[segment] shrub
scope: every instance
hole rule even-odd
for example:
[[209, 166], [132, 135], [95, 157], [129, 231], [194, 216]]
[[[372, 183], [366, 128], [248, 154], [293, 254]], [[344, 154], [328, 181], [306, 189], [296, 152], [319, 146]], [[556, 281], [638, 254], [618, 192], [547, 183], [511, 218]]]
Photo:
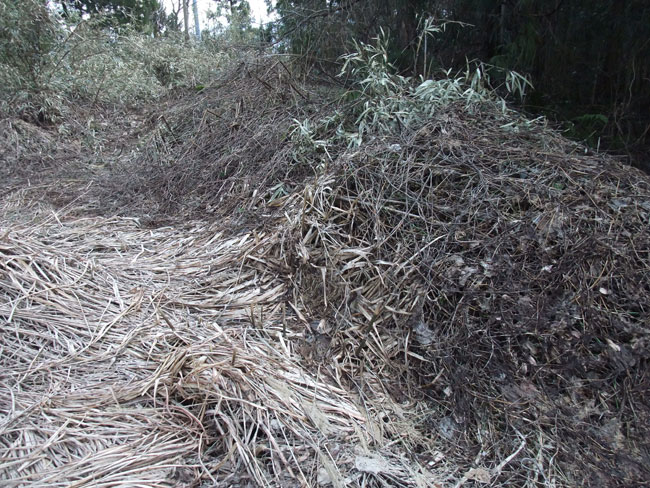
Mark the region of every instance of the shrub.
[[178, 32], [159, 38], [154, 38], [128, 26], [114, 26], [101, 16], [70, 23], [70, 18], [65, 20], [39, 0], [0, 0], [0, 83], [3, 87], [0, 97], [0, 111], [39, 123], [53, 123], [59, 120], [71, 102], [84, 101], [94, 104], [130, 105], [157, 99], [170, 88], [181, 87], [192, 88], [209, 83], [216, 76], [227, 57], [213, 42], [194, 44], [184, 42]]

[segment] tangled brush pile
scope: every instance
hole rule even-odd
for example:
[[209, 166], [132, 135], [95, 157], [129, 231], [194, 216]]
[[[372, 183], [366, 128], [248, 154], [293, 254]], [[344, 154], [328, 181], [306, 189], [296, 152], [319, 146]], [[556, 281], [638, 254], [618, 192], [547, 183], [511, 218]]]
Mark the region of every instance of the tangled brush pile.
[[[330, 119], [320, 126], [319, 141], [330, 130], [328, 154], [335, 154], [319, 180], [305, 189], [291, 224], [294, 231], [295, 292], [313, 316], [322, 319], [317, 332], [329, 338], [329, 355], [370, 398], [379, 387], [402, 399], [425, 398], [430, 408], [421, 418], [420, 430], [436, 433], [459, 458], [474, 459], [491, 466], [491, 480], [521, 485], [564, 481], [567, 485], [638, 486], [648, 478], [650, 409], [648, 369], [650, 353], [650, 182], [647, 177], [606, 157], [590, 154], [537, 121], [526, 121], [468, 87], [434, 105], [419, 95], [436, 81], [409, 88], [408, 80], [393, 76], [394, 86], [387, 91], [384, 80], [373, 94], [370, 77], [361, 84], [363, 102], [352, 137], [344, 118], [334, 133]], [[518, 453], [519, 461], [501, 465], [512, 453]]]
[[[649, 403], [647, 378], [650, 300], [650, 184], [645, 176], [602, 155], [588, 153], [538, 120], [530, 121], [511, 111], [487, 87], [481, 66], [458, 77], [416, 81], [391, 73], [380, 41], [377, 46], [364, 46], [346, 59], [345, 70], [357, 81], [337, 103], [313, 105], [320, 88], [299, 83], [284, 64], [270, 59], [240, 66], [193, 101], [171, 104], [157, 119], [152, 142], [139, 157], [123, 199], [139, 198], [162, 214], [177, 211], [227, 217], [232, 227], [276, 224], [281, 237], [277, 251], [289, 289], [287, 297], [304, 316], [305, 358], [329, 365], [332, 375], [360, 394], [376, 418], [409, 428], [408, 440], [395, 429], [393, 441], [426, 458], [435, 444], [469, 470], [481, 465], [492, 483], [635, 486], [647, 477]], [[522, 92], [526, 83], [517, 74], [506, 75], [509, 90]], [[377, 397], [391, 398], [400, 408], [376, 407]]]

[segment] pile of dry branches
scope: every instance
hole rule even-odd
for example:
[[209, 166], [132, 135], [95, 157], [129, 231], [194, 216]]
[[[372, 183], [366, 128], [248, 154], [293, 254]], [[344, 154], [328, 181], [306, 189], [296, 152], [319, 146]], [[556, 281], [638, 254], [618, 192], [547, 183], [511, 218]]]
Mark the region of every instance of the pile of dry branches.
[[650, 180], [644, 175], [604, 157], [586, 154], [584, 149], [538, 124], [504, 124], [501, 115], [487, 106], [479, 117], [453, 105], [419, 126], [376, 139], [341, 155], [330, 172], [305, 189], [300, 206], [293, 219], [295, 259], [300, 268], [294, 279], [296, 296], [310, 313], [322, 319], [333, 357], [370, 399], [377, 384], [363, 386], [369, 374], [397, 398], [425, 398], [431, 407], [418, 428], [435, 433], [461, 458], [492, 469], [524, 443], [526, 448], [492, 482], [532, 486], [549, 483], [598, 486], [638, 486], [648, 480], [650, 421], [648, 362], [650, 355]]
[[324, 109], [322, 98], [311, 92], [295, 78], [286, 61], [276, 58], [254, 58], [226, 71], [220, 79], [196, 93], [171, 93], [161, 105], [150, 111], [141, 147], [131, 160], [110, 167], [100, 186], [102, 190], [100, 198], [102, 211], [144, 215], [157, 220], [180, 214], [204, 218], [228, 217], [244, 220], [249, 210], [257, 205], [289, 194], [297, 184], [316, 173], [308, 161], [297, 158], [291, 143], [294, 119], [312, 116]]
[[[212, 86], [125, 121], [119, 131], [135, 122], [127, 147], [117, 147], [119, 133], [107, 134], [101, 157], [117, 154], [74, 182], [39, 188], [20, 181], [2, 195], [0, 238], [0, 479], [4, 485], [153, 486], [336, 486], [642, 486], [650, 477], [650, 379], [650, 182], [647, 176], [571, 143], [539, 122], [512, 119], [486, 98], [472, 104], [443, 102], [402, 120], [389, 110], [421, 103], [409, 89], [384, 106], [383, 130], [367, 125], [357, 146], [341, 135], [357, 120], [359, 106], [340, 104], [334, 116], [316, 86], [300, 84], [284, 62], [273, 58], [243, 63]], [[46, 134], [34, 133], [31, 153], [37, 154], [53, 143]], [[328, 115], [342, 125], [311, 132]], [[42, 196], [72, 194], [49, 205]]]

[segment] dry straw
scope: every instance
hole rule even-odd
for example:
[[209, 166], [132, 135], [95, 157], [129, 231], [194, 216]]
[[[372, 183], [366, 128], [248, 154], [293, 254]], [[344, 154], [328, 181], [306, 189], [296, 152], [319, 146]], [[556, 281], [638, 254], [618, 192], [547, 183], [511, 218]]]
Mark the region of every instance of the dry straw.
[[[0, 456], [2, 486], [198, 486], [202, 485], [311, 486], [327, 478], [337, 486], [361, 485], [398, 474], [404, 487], [423, 479], [421, 468], [412, 468], [408, 459], [398, 458], [357, 398], [328, 374], [304, 367], [294, 349], [300, 338], [288, 330], [296, 329], [295, 314], [285, 306], [286, 285], [274, 270], [277, 236], [251, 233], [228, 238], [214, 227], [201, 225], [144, 230], [132, 219], [75, 218], [36, 210], [38, 223], [16, 223], [2, 229], [0, 272], [2, 329]], [[375, 459], [365, 471], [354, 468], [357, 459]]]

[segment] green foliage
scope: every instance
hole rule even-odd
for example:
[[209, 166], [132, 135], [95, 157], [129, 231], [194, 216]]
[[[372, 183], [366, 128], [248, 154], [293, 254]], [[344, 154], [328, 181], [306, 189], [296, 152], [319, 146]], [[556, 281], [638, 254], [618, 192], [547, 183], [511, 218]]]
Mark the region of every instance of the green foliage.
[[[389, 60], [388, 49], [390, 45], [389, 36], [382, 31], [374, 44], [356, 43], [356, 52], [342, 56], [343, 65], [339, 76], [354, 80], [354, 87], [345, 93], [343, 98], [350, 103], [345, 111], [339, 111], [333, 116], [323, 120], [316, 127], [308, 121], [297, 122], [293, 134], [303, 146], [326, 151], [330, 142], [325, 134], [335, 132], [334, 140], [344, 140], [349, 146], [359, 146], [371, 136], [397, 133], [402, 130], [420, 126], [443, 107], [453, 104], [462, 104], [470, 112], [484, 104], [497, 104], [503, 113], [508, 112], [505, 101], [499, 97], [489, 83], [488, 67], [480, 62], [468, 63], [465, 72], [452, 76], [450, 69], [434, 79], [415, 78], [401, 75]], [[522, 95], [530, 83], [520, 74], [508, 71], [505, 75], [507, 89]], [[442, 31], [445, 27], [428, 22], [420, 35], [420, 39]], [[508, 128], [512, 128], [516, 125], [511, 121]]]
[[160, 16], [161, 6], [159, 0], [59, 0], [65, 17], [69, 17], [74, 9], [82, 15], [99, 16], [108, 24], [128, 25], [139, 30], [150, 33], [156, 30], [156, 22]]
[[[207, 33], [211, 38], [219, 40], [227, 44], [236, 43], [234, 44], [252, 43], [259, 39], [259, 30], [252, 26], [251, 8], [247, 0], [215, 0], [216, 4], [216, 10], [208, 12], [208, 18], [213, 21], [215, 27]], [[220, 20], [226, 18], [226, 24], [222, 25]]]
[[41, 0], [0, 0], [0, 84], [3, 88], [0, 94], [0, 101], [4, 104], [11, 102], [26, 112], [30, 112], [32, 117], [43, 122], [51, 121], [61, 113], [61, 97], [47, 92], [57, 83], [52, 79], [57, 66], [62, 60], [62, 54], [58, 47], [64, 40], [64, 33], [59, 24], [53, 20], [47, 7]]
[[581, 140], [590, 146], [595, 147], [599, 145], [599, 136], [607, 125], [609, 121], [608, 117], [603, 114], [598, 113], [594, 114], [585, 114], [578, 116], [567, 122], [567, 134], [571, 137], [575, 139]]
[[50, 55], [61, 33], [56, 24], [51, 21], [47, 7], [37, 0], [0, 0], [0, 62], [2, 66], [0, 74], [4, 88], [10, 90], [18, 84], [24, 84], [37, 91], [41, 88], [40, 83], [50, 61]]
[[123, 26], [118, 30], [107, 26], [106, 18], [98, 15], [72, 25], [68, 23], [37, 0], [0, 0], [0, 79], [3, 89], [0, 93], [0, 110], [42, 123], [56, 123], [66, 110], [66, 106], [77, 101], [88, 101], [94, 104], [119, 104], [128, 105], [157, 98], [172, 86], [192, 88], [210, 81], [227, 57], [218, 47], [211, 43], [185, 45], [179, 34], [171, 33], [165, 37], [154, 38], [141, 32], [134, 26]]
[[[334, 73], [336, 69], [335, 60], [354, 46], [354, 41], [368, 43], [383, 30], [391, 35], [385, 48], [388, 58], [400, 73], [428, 77], [443, 65], [460, 70], [467, 59], [489, 60], [482, 73], [490, 76], [493, 85], [516, 94], [527, 111], [554, 115], [560, 120], [573, 120], [578, 114], [601, 113], [609, 119], [606, 124], [586, 124], [582, 120], [575, 124], [586, 128], [576, 137], [588, 141], [598, 141], [633, 151], [647, 151], [650, 146], [650, 62], [650, 3], [646, 0], [585, 0], [544, 2], [532, 0], [495, 1], [491, 0], [363, 0], [277, 0], [277, 11], [280, 17], [274, 31], [280, 49], [302, 56], [310, 63]], [[444, 22], [457, 21], [434, 38], [422, 38], [417, 35], [428, 17]], [[526, 74], [526, 78], [508, 77], [509, 69]], [[596, 130], [594, 137], [586, 137], [585, 131]], [[522, 88], [528, 89], [528, 97], [522, 97]], [[533, 91], [528, 84], [528, 79], [536, 86]]]
[[80, 35], [83, 39], [79, 49], [73, 50], [69, 55], [65, 73], [67, 91], [70, 95], [90, 99], [104, 103], [116, 103], [129, 104], [155, 98], [164, 93], [166, 89], [174, 87], [185, 87], [192, 88], [201, 83], [206, 83], [213, 77], [225, 56], [212, 50], [210, 46], [205, 44], [185, 45], [179, 33], [156, 39], [132, 31], [116, 36], [111, 32], [87, 28]]

